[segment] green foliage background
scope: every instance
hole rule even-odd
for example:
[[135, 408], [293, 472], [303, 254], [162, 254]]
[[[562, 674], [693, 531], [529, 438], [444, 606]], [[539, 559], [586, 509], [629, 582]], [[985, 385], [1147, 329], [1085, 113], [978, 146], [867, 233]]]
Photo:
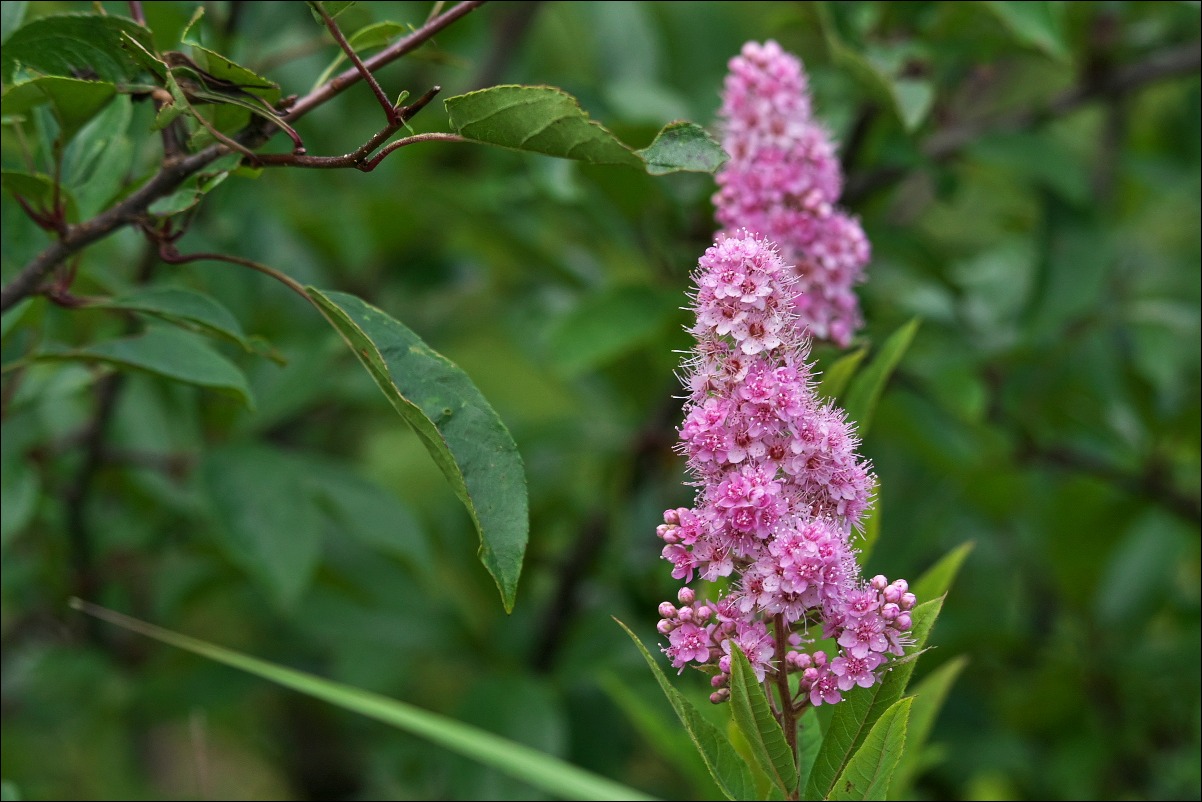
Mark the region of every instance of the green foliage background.
[[[97, 602], [198, 637], [447, 713], [664, 798], [711, 798], [714, 793], [642, 659], [612, 615], [653, 643], [656, 604], [675, 592], [653, 531], [663, 509], [690, 502], [673, 450], [687, 275], [713, 234], [710, 175], [647, 175], [470, 145], [433, 143], [402, 148], [373, 172], [282, 169], [229, 178], [208, 197], [180, 250], [224, 252], [264, 262], [304, 283], [353, 293], [385, 310], [466, 371], [512, 432], [526, 465], [532, 531], [514, 613], [507, 615], [477, 558], [474, 525], [426, 451], [317, 312], [267, 277], [226, 264], [145, 265], [144, 243], [127, 231], [85, 252], [74, 289], [88, 295], [116, 292], [150, 269], [156, 284], [201, 289], [226, 305], [262, 355], [220, 346], [247, 374], [253, 409], [231, 396], [130, 373], [122, 382], [91, 492], [73, 496], [84, 450], [77, 436], [95, 415], [96, 374], [77, 364], [37, 363], [17, 387], [4, 375], [2, 776], [24, 798], [542, 798], [539, 792], [406, 735], [189, 656], [86, 623], [65, 604], [74, 592], [71, 533], [91, 533]], [[848, 175], [845, 205], [860, 216], [875, 252], [861, 296], [872, 345], [917, 315], [923, 324], [879, 404], [862, 450], [877, 466], [882, 532], [868, 571], [914, 578], [956, 545], [976, 544], [946, 602], [916, 680], [965, 662], [922, 755], [894, 796], [926, 799], [1197, 798], [1200, 791], [1199, 593], [1200, 119], [1198, 3], [544, 3], [488, 3], [379, 76], [391, 94], [442, 85], [444, 98], [500, 82], [562, 86], [623, 140], [641, 148], [673, 118], [713, 124], [726, 63], [746, 40], [774, 38], [807, 63], [819, 115], [841, 143]], [[306, 92], [335, 52], [302, 4], [211, 3], [204, 24], [213, 44], [293, 92]], [[85, 344], [123, 331], [113, 311], [60, 309], [40, 299], [3, 323], [6, 365], [36, 343]], [[382, 126], [380, 109], [362, 84], [307, 117], [300, 128], [311, 154], [345, 154]], [[48, 242], [5, 192], [2, 209], [4, 283]], [[338, 18], [347, 31], [384, 18], [423, 22], [428, 4], [363, 3]], [[146, 108], [137, 108], [122, 159], [146, 172], [159, 157]], [[146, 3], [147, 24], [171, 47], [195, 3]], [[412, 121], [416, 131], [449, 130], [437, 100]], [[1183, 70], [1149, 78], [1148, 64], [1192, 51]], [[87, 3], [29, 3], [29, 16], [91, 8]], [[18, 144], [5, 128], [4, 168], [20, 165]], [[703, 701], [704, 682], [686, 674], [677, 685]], [[120, 181], [101, 165], [83, 185]], [[820, 368], [839, 355], [818, 347]]]

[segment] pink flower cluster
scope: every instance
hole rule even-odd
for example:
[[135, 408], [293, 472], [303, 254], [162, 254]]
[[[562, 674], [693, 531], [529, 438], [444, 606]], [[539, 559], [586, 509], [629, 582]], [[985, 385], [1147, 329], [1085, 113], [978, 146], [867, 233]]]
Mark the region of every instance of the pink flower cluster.
[[853, 286], [863, 280], [864, 269], [870, 258], [870, 245], [857, 219], [836, 208], [844, 178], [827, 130], [813, 119], [807, 78], [800, 61], [771, 40], [762, 45], [750, 41], [729, 64], [721, 111], [723, 146], [731, 157], [717, 174], [718, 191], [713, 197], [718, 223], [727, 234], [743, 229], [756, 231], [778, 244], [786, 261], [795, 266], [797, 280], [793, 287], [795, 312], [813, 336], [846, 347], [863, 323]]
[[[890, 583], [882, 575], [864, 583], [848, 539], [870, 505], [874, 482], [868, 463], [856, 454], [858, 441], [841, 410], [817, 398], [807, 357], [809, 339], [791, 301], [797, 277], [768, 240], [741, 231], [735, 236], [720, 235], [698, 262], [694, 300], [696, 348], [682, 376], [688, 392], [679, 445], [698, 488], [694, 507], [667, 510], [656, 534], [664, 541], [662, 556], [673, 565], [672, 576], [689, 584], [697, 577], [727, 586], [716, 601], [699, 601], [691, 587], [681, 589], [677, 604], [661, 604], [659, 631], [670, 640], [664, 651], [679, 670], [691, 663], [716, 667], [714, 701], [726, 698], [732, 644], [738, 644], [761, 679], [775, 670], [800, 671], [802, 691], [814, 705], [839, 701], [841, 691], [872, 684], [887, 655], [901, 655], [914, 601], [903, 579]], [[805, 637], [811, 624], [839, 644], [838, 656], [808, 650], [814, 639]], [[788, 648], [779, 655], [777, 639]]]

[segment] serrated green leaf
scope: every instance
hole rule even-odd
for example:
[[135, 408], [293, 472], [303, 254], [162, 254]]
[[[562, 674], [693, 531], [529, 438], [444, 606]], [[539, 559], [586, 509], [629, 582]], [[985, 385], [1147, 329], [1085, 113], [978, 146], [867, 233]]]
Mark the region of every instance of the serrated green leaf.
[[984, 4], [1009, 31], [1019, 43], [1037, 48], [1057, 60], [1069, 61], [1070, 52], [1063, 33], [1063, 11], [1061, 3], [1038, 0], [1024, 0], [1020, 2], [1008, 2], [997, 0], [988, 0]]
[[847, 392], [843, 407], [851, 421], [855, 422], [858, 434], [862, 438], [867, 435], [878, 402], [888, 380], [913, 340], [919, 326], [919, 320], [914, 318], [890, 335], [868, 365], [854, 377]]
[[906, 746], [907, 725], [913, 699], [908, 697], [894, 703], [879, 717], [861, 746], [857, 749], [826, 799], [837, 800], [874, 800], [885, 799], [895, 770]]
[[817, 388], [818, 395], [822, 398], [834, 401], [841, 395], [867, 353], [867, 346], [862, 346], [851, 352], [843, 355], [829, 368], [823, 372], [822, 378]]
[[214, 534], [222, 550], [237, 564], [263, 584], [274, 601], [283, 609], [293, 607], [309, 584], [320, 557], [325, 518], [314, 499], [314, 484], [301, 461], [286, 453], [262, 446], [237, 446], [207, 451], [200, 468], [202, 484], [217, 518]]
[[927, 766], [925, 747], [939, 712], [952, 686], [968, 661], [967, 657], [961, 656], [941, 666], [915, 685], [913, 689], [914, 701], [911, 710], [908, 728], [906, 748], [894, 774], [890, 796], [896, 799], [907, 798], [909, 790], [920, 769]]
[[688, 171], [713, 173], [729, 158], [721, 146], [704, 128], [688, 121], [676, 121], [664, 126], [649, 146], [636, 152], [645, 162], [647, 172], [652, 175], [660, 175], [680, 171]]
[[680, 305], [679, 293], [663, 292], [645, 286], [626, 286], [585, 298], [580, 305], [558, 322], [549, 334], [551, 359], [563, 374], [569, 376], [577, 375], [630, 351], [647, 342], [652, 341], [669, 326]]
[[631, 638], [649, 666], [680, 720], [692, 742], [705, 762], [709, 772], [721, 791], [729, 799], [738, 801], [756, 798], [755, 782], [747, 765], [739, 756], [725, 736], [696, 710], [688, 700], [673, 687], [653, 657], [635, 634], [624, 624], [614, 619]]
[[749, 744], [752, 755], [761, 768], [787, 799], [791, 795], [797, 785], [797, 767], [783, 731], [771, 711], [764, 689], [757, 679], [748, 659], [737, 646], [732, 649], [730, 691], [734, 720]]
[[591, 773], [527, 746], [500, 737], [492, 733], [384, 696], [277, 665], [148, 624], [75, 599], [73, 606], [99, 618], [164, 643], [251, 674], [306, 695], [382, 722], [505, 773], [550, 793], [568, 799], [591, 800], [650, 800], [655, 799], [639, 791]]
[[114, 15], [85, 13], [53, 15], [34, 19], [11, 34], [0, 53], [0, 72], [5, 83], [12, 84], [19, 68], [46, 75], [98, 80], [116, 84], [135, 79], [142, 68], [121, 45], [123, 34], [135, 40], [148, 50], [153, 49], [151, 32], [132, 20]]
[[480, 559], [496, 581], [506, 610], [512, 610], [528, 536], [527, 490], [523, 464], [517, 448], [503, 422], [463, 371], [432, 349], [404, 325], [352, 295], [308, 287], [309, 296], [351, 348], [399, 414], [413, 427], [469, 512], [480, 536]]
[[120, 369], [133, 369], [171, 380], [221, 391], [239, 398], [249, 409], [254, 407], [253, 396], [242, 371], [197, 335], [176, 328], [152, 327], [140, 335], [96, 343], [78, 348], [52, 347], [36, 355], [37, 360], [66, 360], [104, 363]]
[[97, 308], [134, 311], [172, 322], [181, 323], [206, 333], [220, 337], [240, 346], [247, 352], [254, 352], [254, 347], [244, 333], [238, 321], [228, 309], [211, 296], [189, 289], [178, 287], [152, 287], [141, 289], [91, 305]]
[[109, 103], [117, 94], [116, 84], [58, 76], [40, 76], [8, 88], [0, 99], [0, 113], [6, 116], [22, 115], [34, 107], [43, 104], [49, 104], [59, 124], [64, 141], [69, 141], [79, 129]]
[[911, 586], [911, 590], [920, 601], [930, 600], [943, 595], [948, 592], [962, 564], [975, 546], [974, 542], [969, 541], [962, 544], [948, 553], [918, 578]]
[[[20, 196], [30, 203], [34, 210], [43, 211], [50, 211], [55, 201], [55, 183], [51, 177], [38, 173], [28, 173], [11, 170], [0, 170], [0, 185], [15, 196]], [[69, 190], [60, 186], [58, 193], [58, 201], [64, 204], [68, 223], [78, 221], [78, 208], [73, 195]]]
[[943, 598], [939, 597], [918, 605], [912, 611], [912, 628], [908, 634], [914, 643], [907, 648], [908, 657], [893, 662], [879, 683], [869, 688], [856, 688], [846, 694], [843, 700], [835, 706], [823, 743], [815, 760], [805, 791], [805, 798], [822, 799], [832, 793], [836, 779], [842, 775], [848, 763], [882, 713], [901, 698], [916, 663], [916, 657], [924, 647], [942, 606]]
[[700, 128], [691, 123], [675, 122], [664, 127], [649, 147], [637, 153], [597, 122], [592, 121], [573, 96], [556, 87], [507, 85], [488, 88], [445, 100], [452, 128], [460, 135], [472, 141], [590, 163], [624, 165], [644, 169], [655, 175], [680, 170], [712, 172], [727, 158], [721, 147]]

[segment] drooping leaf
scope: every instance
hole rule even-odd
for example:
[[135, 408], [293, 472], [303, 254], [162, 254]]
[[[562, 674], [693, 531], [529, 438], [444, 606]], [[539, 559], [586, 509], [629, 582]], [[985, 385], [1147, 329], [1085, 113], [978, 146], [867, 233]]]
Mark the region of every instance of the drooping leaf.
[[906, 798], [908, 791], [921, 768], [928, 765], [924, 749], [937, 716], [954, 682], [968, 662], [967, 657], [962, 655], [941, 666], [916, 684], [913, 689], [914, 700], [911, 710], [906, 741], [906, 748], [897, 767], [891, 788], [893, 798]]
[[263, 446], [237, 446], [206, 451], [200, 471], [203, 486], [218, 520], [214, 533], [222, 550], [237, 564], [260, 582], [279, 606], [286, 609], [295, 604], [311, 579], [319, 560], [325, 517], [315, 501], [315, 486], [303, 462], [284, 452]]
[[238, 321], [228, 308], [209, 295], [181, 287], [160, 286], [143, 288], [91, 305], [97, 308], [134, 311], [168, 321], [180, 323], [239, 345], [248, 352], [254, 352], [253, 346], [244, 333]]
[[916, 317], [899, 328], [886, 339], [880, 350], [863, 370], [859, 372], [851, 382], [843, 406], [850, 420], [855, 422], [859, 436], [863, 438], [869, 430], [876, 406], [888, 380], [913, 340], [920, 322]]
[[785, 738], [784, 732], [772, 713], [764, 690], [745, 655], [736, 645], [732, 651], [730, 690], [734, 720], [749, 744], [751, 754], [762, 769], [787, 799], [793, 793], [797, 783], [797, 770], [793, 755]]
[[962, 544], [948, 553], [919, 577], [911, 586], [911, 590], [916, 596], [919, 601], [931, 600], [948, 592], [964, 561], [976, 545], [970, 541]]
[[697, 749], [722, 793], [729, 799], [736, 800], [754, 799], [756, 795], [754, 780], [748, 767], [725, 736], [696, 710], [688, 700], [673, 687], [653, 657], [635, 634], [622, 622], [616, 621], [632, 639], [652, 671], [684, 727], [689, 738]]
[[870, 729], [885, 711], [901, 698], [916, 663], [915, 657], [924, 647], [944, 600], [940, 597], [917, 605], [912, 611], [912, 628], [908, 634], [914, 643], [906, 649], [910, 656], [894, 662], [879, 683], [869, 688], [854, 688], [835, 707], [823, 743], [815, 760], [805, 792], [806, 798], [826, 798], [833, 790], [836, 779], [843, 773], [848, 763], [867, 736]]
[[678, 121], [665, 126], [647, 148], [637, 152], [619, 140], [599, 123], [590, 119], [573, 96], [556, 87], [507, 85], [489, 88], [449, 98], [445, 102], [452, 128], [460, 135], [472, 141], [592, 163], [624, 165], [644, 169], [653, 174], [681, 171], [713, 172], [727, 158], [719, 144], [696, 124]]
[[[204, 74], [195, 77], [203, 79], [207, 89], [216, 94], [250, 95], [260, 98], [268, 104], [273, 104], [280, 99], [279, 85], [232, 61], [227, 57], [208, 48], [191, 32], [204, 15], [204, 5], [199, 5], [181, 35], [181, 42], [191, 47]], [[213, 85], [208, 84], [208, 79], [216, 79]], [[223, 93], [222, 88], [228, 85], [228, 93]]]
[[309, 296], [351, 348], [400, 415], [413, 427], [473, 519], [480, 537], [480, 558], [496, 582], [506, 610], [511, 612], [528, 537], [527, 491], [523, 465], [515, 443], [502, 421], [464, 372], [432, 349], [404, 325], [352, 295], [308, 287]]
[[101, 81], [85, 80], [60, 76], [48, 75], [35, 77], [31, 80], [9, 87], [0, 99], [0, 112], [5, 116], [23, 115], [37, 105], [49, 104], [60, 126], [64, 141], [69, 141], [81, 127], [115, 97], [117, 92], [115, 84]]
[[52, 347], [35, 356], [40, 360], [70, 360], [105, 363], [121, 369], [134, 369], [172, 380], [225, 392], [238, 398], [249, 408], [253, 408], [253, 398], [245, 376], [241, 370], [199, 336], [176, 328], [156, 326], [139, 335], [96, 343], [78, 348]]
[[823, 372], [822, 378], [817, 388], [818, 395], [822, 398], [834, 401], [840, 397], [857, 370], [867, 353], [867, 347], [861, 346], [853, 351], [843, 355], [832, 365]]
[[5, 83], [13, 83], [19, 68], [47, 75], [118, 83], [134, 80], [141, 68], [121, 45], [123, 34], [135, 40], [148, 50], [153, 50], [151, 32], [131, 19], [107, 14], [71, 13], [37, 18], [15, 31], [0, 51], [0, 72]]
[[561, 320], [550, 333], [551, 358], [566, 376], [577, 375], [652, 340], [668, 326], [675, 315], [680, 302], [678, 292], [662, 292], [646, 286], [625, 286], [586, 299], [575, 309]]
[[886, 798], [894, 772], [906, 746], [907, 726], [913, 698], [908, 697], [899, 700], [890, 706], [877, 720], [863, 743], [856, 751], [826, 798], [833, 800], [878, 800]]
[[637, 790], [584, 770], [524, 745], [500, 737], [492, 733], [396, 700], [281, 666], [148, 624], [79, 600], [72, 600], [74, 607], [104, 620], [164, 643], [262, 678], [311, 697], [377, 720], [482, 763], [548, 792], [569, 799], [592, 800], [649, 800], [655, 799]]

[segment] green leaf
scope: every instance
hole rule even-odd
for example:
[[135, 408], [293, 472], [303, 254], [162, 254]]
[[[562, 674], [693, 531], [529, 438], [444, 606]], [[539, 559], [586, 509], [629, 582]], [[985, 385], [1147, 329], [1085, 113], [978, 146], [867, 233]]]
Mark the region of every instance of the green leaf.
[[130, 97], [121, 96], [117, 98], [84, 125], [65, 150], [63, 164], [63, 182], [71, 189], [78, 204], [81, 218], [87, 219], [100, 213], [123, 191], [127, 189], [130, 178], [129, 172], [135, 157], [135, 144], [128, 132], [133, 116], [133, 103]]
[[179, 214], [192, 208], [207, 194], [223, 182], [228, 175], [239, 167], [242, 157], [237, 153], [230, 153], [214, 161], [190, 176], [174, 192], [157, 200], [149, 206], [148, 210], [151, 214], [161, 217], [168, 217]]
[[102, 342], [79, 348], [53, 347], [35, 356], [39, 360], [69, 360], [106, 363], [120, 369], [134, 369], [172, 380], [221, 391], [239, 398], [249, 409], [254, 407], [253, 398], [245, 376], [240, 369], [196, 335], [176, 328], [151, 327], [145, 333], [135, 336]]
[[788, 799], [797, 785], [797, 770], [794, 758], [781, 727], [771, 712], [764, 688], [757, 679], [748, 659], [737, 645], [732, 649], [730, 689], [734, 720], [748, 742], [753, 757], [765, 773]]
[[[197, 78], [210, 77], [234, 86], [244, 95], [250, 94], [261, 99], [270, 105], [278, 101], [281, 96], [279, 85], [257, 74], [253, 71], [234, 62], [225, 56], [206, 47], [192, 34], [192, 30], [203, 16], [205, 10], [203, 5], [197, 7], [181, 35], [181, 42], [191, 47], [200, 67], [206, 72], [208, 76], [196, 76]], [[217, 97], [203, 97], [214, 102], [234, 102], [236, 99], [227, 94], [214, 91]], [[260, 106], [247, 104], [250, 110], [262, 113], [265, 109]], [[186, 72], [191, 72], [190, 68], [181, 68]]]
[[244, 333], [238, 321], [228, 309], [211, 296], [192, 290], [179, 287], [151, 287], [139, 289], [112, 299], [92, 304], [93, 308], [135, 311], [201, 331], [224, 339], [240, 346], [247, 352], [255, 352], [253, 345]]
[[274, 601], [284, 610], [293, 606], [309, 583], [319, 560], [326, 519], [314, 499], [316, 486], [303, 462], [284, 452], [261, 446], [237, 446], [206, 452], [200, 471], [201, 480], [217, 519], [216, 538], [223, 551], [237, 564], [263, 584]]
[[76, 599], [72, 606], [98, 618], [178, 648], [262, 678], [320, 700], [385, 723], [491, 767], [548, 792], [567, 799], [594, 800], [649, 800], [653, 797], [489, 732], [390, 698], [274, 664], [151, 625]]
[[913, 687], [914, 701], [911, 710], [905, 751], [895, 773], [891, 789], [893, 798], [907, 798], [909, 789], [919, 770], [928, 765], [923, 752], [936, 718], [952, 686], [968, 661], [967, 657], [961, 656], [941, 666]]
[[717, 142], [697, 125], [679, 121], [665, 126], [647, 148], [636, 152], [598, 123], [590, 119], [573, 96], [556, 87], [507, 85], [488, 88], [445, 100], [452, 128], [464, 138], [477, 142], [597, 164], [616, 164], [640, 168], [656, 175], [681, 170], [712, 173], [727, 157]]
[[841, 395], [867, 353], [867, 346], [861, 346], [855, 350], [842, 356], [828, 369], [824, 371], [821, 381], [817, 388], [818, 395], [822, 398], [834, 401]]
[[25, 314], [33, 305], [33, 298], [26, 298], [4, 311], [0, 318], [0, 340], [6, 338], [18, 322], [24, 318]]
[[463, 371], [432, 349], [404, 325], [355, 296], [308, 287], [309, 296], [351, 348], [400, 415], [413, 427], [469, 512], [480, 536], [480, 559], [497, 583], [506, 611], [512, 611], [529, 530], [525, 473], [519, 452], [503, 422]]
[[116, 84], [58, 76], [40, 76], [8, 88], [0, 99], [0, 113], [6, 116], [23, 115], [34, 107], [43, 104], [50, 104], [54, 114], [59, 123], [64, 141], [69, 141], [82, 126], [102, 109], [117, 93]]
[[651, 669], [694, 745], [705, 762], [709, 772], [721, 791], [728, 799], [737, 800], [754, 799], [756, 795], [754, 780], [747, 765], [734, 749], [730, 742], [716, 727], [700, 714], [684, 696], [672, 686], [654, 658], [634, 633], [624, 624], [614, 619], [631, 638]]
[[148, 50], [153, 50], [151, 32], [130, 19], [106, 14], [83, 13], [54, 15], [34, 19], [13, 33], [0, 52], [0, 72], [5, 83], [13, 83], [19, 69], [49, 75], [120, 83], [132, 80], [139, 74], [140, 67], [122, 46], [122, 35], [127, 35]]
[[[348, 38], [348, 43], [357, 54], [371, 49], [382, 47], [392, 42], [396, 38], [411, 31], [410, 26], [390, 21], [383, 21], [368, 25], [358, 30]], [[347, 61], [347, 55], [340, 49], [337, 55], [313, 83], [314, 88], [322, 85], [328, 81], [339, 67]], [[327, 11], [331, 4], [326, 2]]]
[[550, 353], [553, 361], [564, 375], [575, 376], [615, 358], [648, 342], [658, 342], [657, 338], [676, 316], [680, 302], [679, 293], [658, 291], [647, 286], [625, 286], [586, 298], [553, 328], [549, 336]]
[[807, 707], [800, 718], [798, 724], [798, 779], [797, 788], [805, 788], [823, 740], [823, 733], [817, 711], [814, 707]]
[[915, 318], [902, 326], [887, 338], [880, 350], [866, 367], [855, 376], [848, 389], [843, 406], [850, 420], [855, 422], [859, 436], [863, 439], [867, 434], [878, 402], [888, 380], [913, 340], [919, 325], [919, 319]]
[[1037, 48], [1053, 58], [1062, 61], [1070, 61], [1070, 52], [1063, 33], [1063, 11], [1061, 3], [1036, 0], [1024, 0], [1020, 2], [1007, 2], [995, 0], [988, 0], [983, 5], [997, 17], [1019, 43]]
[[969, 541], [958, 546], [943, 557], [925, 572], [912, 584], [910, 589], [920, 601], [927, 601], [943, 595], [948, 592], [963, 563], [975, 546], [975, 542]]
[[[0, 783], [0, 802], [19, 802], [22, 798], [18, 787], [15, 783], [5, 780]], [[6, 7], [9, 3], [3, 3]], [[19, 3], [23, 6], [26, 3]], [[11, 3], [14, 5], [18, 5], [17, 3]]]
[[[315, 0], [310, 0], [309, 6], [322, 6], [331, 18], [335, 18], [349, 7], [355, 4], [355, 0], [326, 0], [322, 3]], [[316, 10], [311, 8], [311, 12], [318, 23], [324, 24], [324, 20]]]
[[[0, 186], [14, 195], [24, 198], [37, 211], [51, 211], [55, 200], [55, 182], [51, 177], [38, 173], [28, 173], [11, 170], [1, 170], [0, 175]], [[58, 193], [58, 201], [64, 204], [68, 222], [78, 221], [78, 207], [71, 192], [61, 186]]]
[[906, 746], [907, 724], [913, 699], [908, 697], [899, 700], [889, 707], [875, 723], [861, 747], [857, 749], [826, 799], [839, 800], [874, 800], [885, 799], [895, 770]]
[[881, 681], [870, 688], [856, 688], [846, 694], [842, 702], [836, 705], [806, 787], [805, 797], [813, 799], [825, 798], [833, 791], [836, 780], [842, 775], [855, 752], [864, 741], [870, 729], [884, 712], [901, 698], [916, 663], [916, 658], [925, 645], [943, 602], [941, 597], [918, 605], [912, 611], [912, 626], [909, 636], [914, 640], [907, 657], [893, 661]]

